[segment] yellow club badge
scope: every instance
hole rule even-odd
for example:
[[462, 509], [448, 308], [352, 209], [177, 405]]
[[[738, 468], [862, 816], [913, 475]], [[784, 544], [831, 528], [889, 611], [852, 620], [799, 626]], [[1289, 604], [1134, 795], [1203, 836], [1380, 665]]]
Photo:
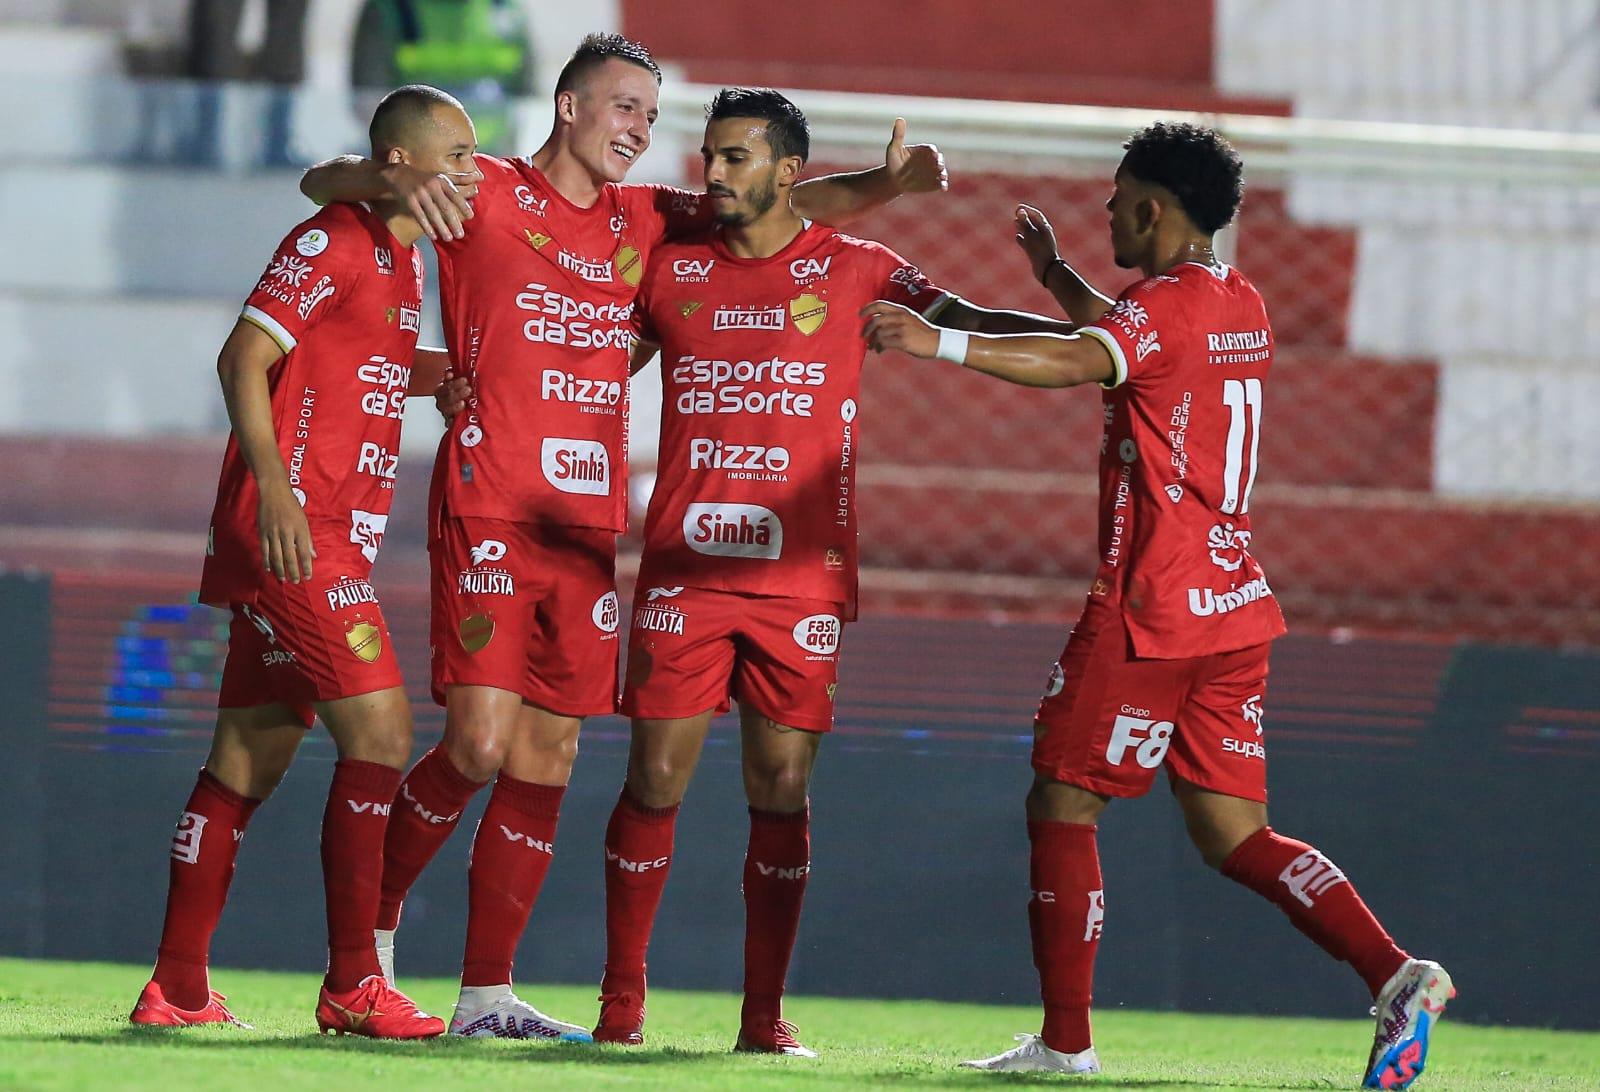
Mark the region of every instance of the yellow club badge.
[[643, 268], [639, 251], [631, 245], [623, 244], [617, 251], [614, 257], [614, 264], [618, 275], [623, 282], [631, 286], [638, 286], [642, 280]]
[[688, 301], [681, 304], [679, 309], [681, 316], [685, 319], [692, 317], [704, 305], [698, 301]]
[[804, 293], [789, 302], [789, 312], [796, 328], [803, 334], [809, 336], [815, 333], [826, 321], [828, 304], [813, 293]]
[[396, 308], [391, 307], [386, 310], [386, 322], [391, 325], [393, 324], [396, 316]]
[[345, 636], [348, 647], [357, 658], [368, 664], [374, 663], [381, 655], [383, 648], [381, 629], [369, 622], [358, 620], [348, 627]]
[[535, 250], [539, 250], [552, 241], [552, 237], [542, 232], [535, 233], [525, 228], [524, 233], [526, 240]]
[[493, 617], [485, 614], [475, 614], [463, 619], [458, 626], [459, 635], [463, 648], [469, 653], [474, 654], [488, 645], [494, 636], [495, 624]]

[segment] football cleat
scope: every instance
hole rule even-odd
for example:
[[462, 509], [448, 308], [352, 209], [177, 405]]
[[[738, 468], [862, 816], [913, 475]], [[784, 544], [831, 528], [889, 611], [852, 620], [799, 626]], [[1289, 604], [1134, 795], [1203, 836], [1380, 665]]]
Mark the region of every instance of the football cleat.
[[1444, 1012], [1447, 1002], [1456, 996], [1450, 976], [1438, 963], [1408, 958], [1379, 992], [1372, 1014], [1377, 1018], [1374, 1040], [1363, 1085], [1368, 1088], [1407, 1089], [1424, 1070], [1431, 1031]]
[[316, 1010], [316, 1020], [323, 1033], [350, 1034], [382, 1039], [410, 1040], [437, 1037], [445, 1031], [444, 1021], [420, 1011], [410, 999], [395, 989], [380, 975], [368, 975], [353, 991], [334, 993], [323, 986]]
[[601, 1008], [598, 1022], [593, 1034], [593, 1042], [637, 1046], [644, 1044], [643, 1028], [645, 1017], [645, 1007], [643, 995], [631, 992], [600, 994]]
[[995, 1056], [961, 1063], [962, 1067], [993, 1072], [1032, 1072], [1089, 1075], [1101, 1073], [1100, 1064], [1092, 1046], [1076, 1054], [1062, 1053], [1047, 1046], [1040, 1035], [1020, 1034], [1014, 1037], [1020, 1045]]
[[382, 975], [391, 984], [395, 983], [394, 964], [395, 930], [374, 929], [375, 948]]
[[780, 1019], [769, 1026], [742, 1027], [733, 1049], [736, 1053], [762, 1053], [804, 1058], [817, 1058], [818, 1054], [798, 1041], [798, 1029], [790, 1022]]
[[583, 1027], [558, 1020], [544, 1014], [515, 995], [509, 986], [496, 987], [464, 987], [451, 1021], [449, 1031], [452, 1036], [481, 1037], [576, 1042], [593, 1042], [592, 1035]]
[[130, 1023], [143, 1026], [180, 1027], [218, 1023], [227, 1024], [246, 1029], [253, 1026], [236, 1019], [224, 1005], [225, 997], [216, 991], [210, 991], [208, 1003], [199, 1010], [183, 1010], [167, 1001], [159, 985], [153, 979], [143, 989], [129, 1017]]

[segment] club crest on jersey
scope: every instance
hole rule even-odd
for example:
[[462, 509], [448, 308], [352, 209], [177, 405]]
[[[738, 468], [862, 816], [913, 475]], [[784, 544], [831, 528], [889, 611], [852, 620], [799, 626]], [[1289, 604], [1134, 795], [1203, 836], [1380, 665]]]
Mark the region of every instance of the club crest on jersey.
[[636, 287], [640, 284], [644, 270], [640, 253], [637, 248], [627, 244], [622, 244], [613, 257], [617, 274], [625, 284]]
[[458, 635], [464, 650], [470, 654], [476, 654], [490, 643], [495, 633], [495, 623], [491, 614], [474, 614], [462, 619], [458, 627]]
[[368, 664], [374, 663], [381, 655], [383, 647], [381, 630], [369, 621], [357, 620], [346, 630], [345, 637], [347, 645], [357, 658]]
[[828, 309], [827, 302], [812, 293], [803, 293], [791, 301], [788, 306], [789, 313], [797, 330], [806, 336], [810, 336], [820, 329], [826, 320]]
[[552, 241], [552, 237], [542, 232], [534, 232], [524, 229], [523, 233], [530, 246], [536, 250], [540, 250]]
[[679, 309], [681, 316], [685, 319], [690, 318], [702, 308], [703, 304], [698, 301], [686, 301], [680, 305]]

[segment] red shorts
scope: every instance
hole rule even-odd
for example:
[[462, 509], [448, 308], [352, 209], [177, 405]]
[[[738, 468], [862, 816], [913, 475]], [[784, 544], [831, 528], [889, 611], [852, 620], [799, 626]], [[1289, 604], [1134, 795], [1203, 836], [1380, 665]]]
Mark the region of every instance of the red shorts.
[[601, 529], [537, 525], [473, 517], [446, 517], [441, 520], [440, 537], [430, 545], [432, 576], [432, 688], [434, 701], [444, 705], [446, 688], [453, 685], [483, 685], [519, 693], [526, 702], [561, 715], [582, 717], [616, 712], [619, 610], [615, 587], [616, 532]]
[[363, 558], [341, 565], [337, 559], [326, 556], [315, 561], [312, 580], [295, 585], [266, 575], [252, 602], [233, 604], [228, 650], [218, 698], [218, 708], [243, 708], [278, 702], [290, 705], [308, 728], [313, 722], [312, 704], [402, 686], [402, 678], [385, 619], [367, 577], [370, 566]]
[[1270, 646], [1266, 643], [1235, 651], [1175, 660], [1142, 659], [1134, 656], [1119, 609], [1092, 598], [1071, 634], [1036, 715], [1032, 766], [1043, 776], [1111, 797], [1136, 797], [1148, 792], [1158, 768], [1207, 790], [1265, 803], [1266, 799], [1265, 756], [1262, 722]]
[[693, 716], [711, 709], [727, 712], [732, 697], [781, 725], [816, 732], [831, 730], [842, 627], [839, 604], [815, 600], [763, 596], [696, 588], [640, 588], [636, 590], [622, 709], [630, 718], [673, 719]]

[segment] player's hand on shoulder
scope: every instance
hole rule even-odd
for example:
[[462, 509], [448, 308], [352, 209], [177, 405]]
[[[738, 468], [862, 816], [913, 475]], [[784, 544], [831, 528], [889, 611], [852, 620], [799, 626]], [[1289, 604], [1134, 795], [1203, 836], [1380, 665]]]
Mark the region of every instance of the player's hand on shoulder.
[[316, 555], [312, 542], [308, 522], [300, 502], [285, 480], [280, 484], [262, 486], [258, 508], [258, 522], [264, 567], [279, 579], [297, 583], [312, 576], [312, 562]]
[[448, 174], [430, 172], [402, 163], [390, 163], [380, 169], [394, 197], [404, 204], [421, 225], [431, 240], [464, 238], [464, 222], [474, 215], [470, 201]]
[[473, 393], [469, 381], [464, 377], [456, 375], [453, 371], [447, 370], [434, 394], [436, 408], [445, 421], [449, 422], [466, 409], [467, 403]]
[[902, 194], [941, 191], [948, 189], [948, 174], [943, 156], [934, 144], [905, 144], [907, 124], [904, 118], [897, 118], [885, 153], [885, 168], [894, 181], [897, 191]]
[[1029, 260], [1035, 280], [1042, 281], [1047, 267], [1059, 257], [1058, 245], [1053, 228], [1043, 212], [1029, 205], [1023, 204], [1016, 207], [1015, 218], [1017, 233], [1014, 239]]
[[870, 349], [880, 352], [898, 351], [922, 358], [932, 358], [937, 351], [939, 337], [937, 329], [908, 308], [885, 300], [877, 300], [862, 309], [860, 315], [864, 320], [862, 334]]

